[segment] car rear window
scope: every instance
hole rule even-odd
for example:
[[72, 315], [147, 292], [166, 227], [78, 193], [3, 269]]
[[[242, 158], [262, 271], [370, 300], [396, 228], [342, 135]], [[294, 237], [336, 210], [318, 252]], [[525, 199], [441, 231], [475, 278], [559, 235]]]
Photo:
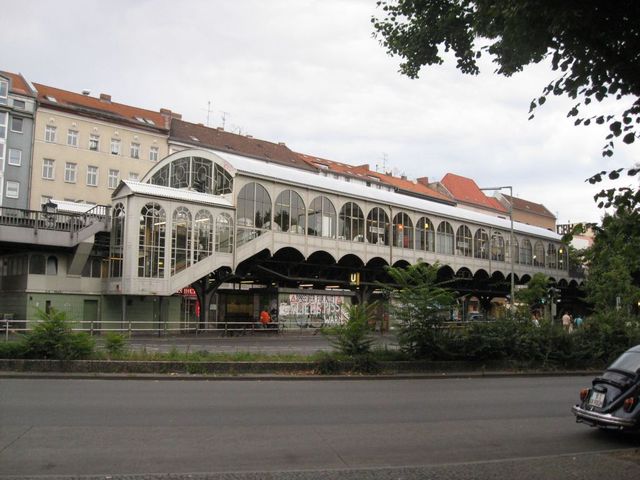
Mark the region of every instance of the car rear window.
[[633, 373], [636, 373], [639, 368], [640, 370], [640, 352], [626, 352], [610, 365], [609, 369], [614, 369], [621, 370]]

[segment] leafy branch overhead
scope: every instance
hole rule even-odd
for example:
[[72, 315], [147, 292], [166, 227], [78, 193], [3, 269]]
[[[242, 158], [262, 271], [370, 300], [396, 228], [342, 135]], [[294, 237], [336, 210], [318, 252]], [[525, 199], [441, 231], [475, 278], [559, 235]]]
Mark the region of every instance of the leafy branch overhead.
[[[617, 0], [613, 2], [598, 0], [583, 0], [579, 2], [553, 2], [510, 0], [383, 0], [376, 2], [383, 14], [372, 18], [374, 34], [390, 54], [402, 57], [400, 72], [411, 78], [417, 78], [422, 67], [444, 63], [443, 53], [452, 51], [462, 74], [479, 74], [478, 59], [487, 52], [497, 65], [496, 73], [508, 76], [520, 71], [527, 65], [550, 58], [552, 68], [560, 76], [544, 88], [541, 95], [530, 103], [530, 113], [545, 103], [549, 95], [566, 96], [577, 101], [568, 113], [568, 117], [577, 117], [575, 125], [608, 124], [609, 130], [601, 155], [612, 156], [615, 140], [621, 138], [624, 143], [633, 143], [637, 137], [640, 120], [640, 3], [636, 0]], [[581, 116], [582, 107], [611, 98], [628, 103], [623, 113], [586, 117]]]

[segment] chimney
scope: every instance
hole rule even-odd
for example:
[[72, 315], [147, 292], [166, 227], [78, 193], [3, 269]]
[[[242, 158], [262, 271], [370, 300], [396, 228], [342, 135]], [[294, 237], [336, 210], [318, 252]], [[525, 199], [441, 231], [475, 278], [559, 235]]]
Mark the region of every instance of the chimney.
[[278, 145], [282, 146], [286, 146], [285, 142], [278, 142]]
[[107, 103], [111, 103], [111, 95], [106, 94], [102, 93], [100, 95], [100, 101]]
[[172, 119], [180, 120], [182, 119], [182, 115], [171, 111], [170, 109], [164, 108], [160, 108], [160, 114], [164, 117], [165, 123], [165, 128], [170, 128], [170, 124]]
[[401, 178], [401, 179], [406, 181], [407, 180], [407, 176], [406, 174], [402, 174], [400, 178]]
[[416, 179], [418, 183], [424, 186], [429, 186], [429, 181], [428, 177], [420, 177]]

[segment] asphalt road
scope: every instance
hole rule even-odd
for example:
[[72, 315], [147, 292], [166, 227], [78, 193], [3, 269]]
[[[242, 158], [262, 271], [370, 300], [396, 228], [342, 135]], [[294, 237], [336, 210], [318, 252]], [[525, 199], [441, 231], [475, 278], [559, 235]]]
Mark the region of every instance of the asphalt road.
[[589, 382], [587, 377], [496, 378], [429, 380], [189, 381], [0, 379], [0, 477], [77, 476], [148, 478], [179, 478], [242, 479], [373, 478], [377, 479], [450, 478], [496, 478], [525, 479], [540, 478], [623, 479], [640, 478], [639, 436], [604, 433], [575, 423], [569, 410], [580, 387]]

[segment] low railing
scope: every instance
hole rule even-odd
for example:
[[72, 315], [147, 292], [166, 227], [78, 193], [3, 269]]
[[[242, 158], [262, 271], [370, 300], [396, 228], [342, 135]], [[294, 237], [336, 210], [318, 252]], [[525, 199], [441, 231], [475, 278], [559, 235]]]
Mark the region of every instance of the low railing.
[[5, 207], [0, 207], [0, 225], [28, 228], [32, 228], [35, 230], [49, 230], [63, 232], [76, 233], [93, 223], [93, 221], [101, 221], [108, 225], [110, 206], [97, 205], [86, 212], [82, 213], [63, 213], [21, 209]]

